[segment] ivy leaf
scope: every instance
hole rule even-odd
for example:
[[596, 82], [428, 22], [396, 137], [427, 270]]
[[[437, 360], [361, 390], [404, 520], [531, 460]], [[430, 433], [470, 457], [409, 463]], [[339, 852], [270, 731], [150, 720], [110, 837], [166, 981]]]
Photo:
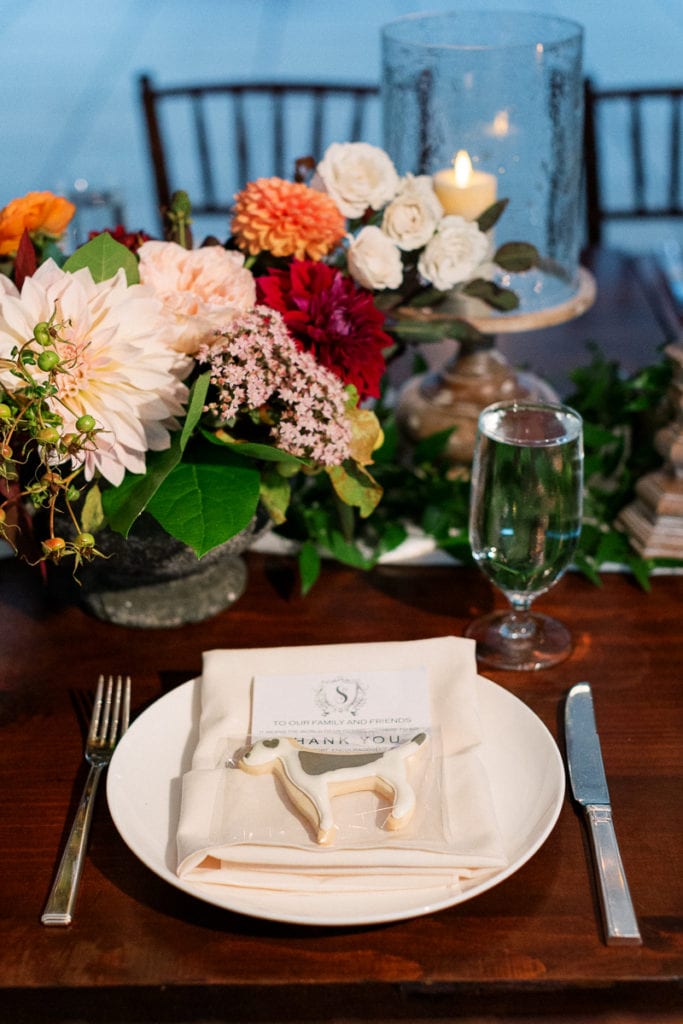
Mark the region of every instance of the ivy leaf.
[[512, 272], [522, 272], [531, 269], [538, 261], [538, 251], [533, 245], [523, 242], [509, 242], [499, 247], [494, 256], [494, 262], [503, 269]]
[[76, 250], [65, 262], [63, 269], [72, 273], [85, 267], [90, 270], [94, 281], [98, 283], [112, 278], [119, 269], [124, 269], [128, 285], [139, 283], [138, 262], [135, 255], [105, 232], [97, 236]]
[[301, 584], [301, 591], [304, 596], [308, 593], [317, 580], [319, 576], [321, 568], [321, 560], [320, 555], [316, 546], [311, 540], [304, 542], [301, 546], [298, 556], [298, 562]]
[[519, 298], [514, 291], [501, 287], [494, 281], [478, 278], [468, 283], [462, 290], [464, 294], [480, 299], [493, 308], [503, 311], [509, 311], [515, 309], [519, 306]]

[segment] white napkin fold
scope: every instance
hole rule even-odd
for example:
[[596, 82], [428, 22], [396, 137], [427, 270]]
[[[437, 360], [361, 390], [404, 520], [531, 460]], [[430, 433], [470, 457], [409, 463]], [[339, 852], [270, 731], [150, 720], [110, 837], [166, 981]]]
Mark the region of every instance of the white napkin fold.
[[[473, 641], [448, 637], [415, 641], [212, 651], [204, 653], [199, 734], [190, 770], [184, 777], [178, 836], [178, 875], [184, 879], [205, 883], [303, 892], [330, 891], [368, 891], [444, 886], [457, 890], [464, 879], [486, 875], [506, 864], [486, 774], [475, 752], [482, 736], [477, 706], [477, 676]], [[372, 792], [334, 797], [333, 807], [339, 830], [333, 846], [321, 847], [312, 839], [307, 825], [292, 808], [273, 775], [254, 776], [227, 765], [240, 744], [246, 743], [250, 730], [252, 681], [256, 675], [356, 672], [420, 667], [428, 668], [433, 729], [428, 749], [417, 757], [410, 770], [417, 794], [417, 810], [407, 828], [392, 832], [382, 829], [377, 797]]]

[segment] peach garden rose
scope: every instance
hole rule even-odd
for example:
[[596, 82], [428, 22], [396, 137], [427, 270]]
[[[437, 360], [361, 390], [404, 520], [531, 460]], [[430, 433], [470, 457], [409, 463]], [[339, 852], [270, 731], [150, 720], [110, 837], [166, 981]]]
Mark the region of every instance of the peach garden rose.
[[224, 328], [227, 323], [251, 309], [255, 305], [256, 291], [253, 275], [244, 265], [244, 254], [215, 245], [189, 251], [174, 242], [146, 241], [138, 250], [140, 278], [142, 284], [150, 286], [164, 305], [174, 316], [178, 334], [173, 346], [175, 350], [194, 355], [201, 344], [210, 342], [215, 332]]

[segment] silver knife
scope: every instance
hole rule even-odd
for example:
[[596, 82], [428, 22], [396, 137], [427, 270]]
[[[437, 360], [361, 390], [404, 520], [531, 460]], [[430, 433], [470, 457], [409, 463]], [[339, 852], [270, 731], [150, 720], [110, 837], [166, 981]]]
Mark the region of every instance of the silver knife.
[[572, 687], [566, 699], [565, 712], [565, 733], [570, 782], [575, 800], [583, 807], [589, 824], [606, 934], [607, 945], [641, 945], [642, 941], [630, 895], [613, 825], [610, 799], [596, 726], [591, 688], [587, 682], [581, 682]]

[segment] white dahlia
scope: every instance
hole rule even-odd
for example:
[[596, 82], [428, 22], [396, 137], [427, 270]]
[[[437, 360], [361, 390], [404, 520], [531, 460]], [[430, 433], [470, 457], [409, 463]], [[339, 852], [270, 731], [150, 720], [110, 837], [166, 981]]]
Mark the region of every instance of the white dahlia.
[[[86, 413], [94, 418], [98, 427], [91, 441], [72, 458], [75, 465], [84, 463], [85, 478], [91, 480], [96, 471], [115, 486], [122, 482], [125, 471], [144, 474], [146, 450], [164, 450], [170, 446], [170, 429], [179, 427], [175, 417], [183, 413], [188, 391], [183, 381], [192, 363], [173, 349], [175, 330], [161, 304], [145, 286], [128, 286], [122, 269], [111, 279], [96, 284], [87, 268], [68, 274], [49, 259], [23, 285], [22, 290], [0, 291], [0, 358], [11, 358], [11, 350], [31, 339], [36, 324], [53, 318], [65, 343], [56, 344], [63, 364], [70, 366], [70, 372], [56, 374], [57, 394], [48, 400], [51, 408], [63, 418], [62, 435], [76, 430], [76, 420]], [[1, 370], [0, 383], [8, 390], [16, 389], [19, 381], [6, 370]], [[31, 371], [40, 382], [48, 376], [33, 365]]]

